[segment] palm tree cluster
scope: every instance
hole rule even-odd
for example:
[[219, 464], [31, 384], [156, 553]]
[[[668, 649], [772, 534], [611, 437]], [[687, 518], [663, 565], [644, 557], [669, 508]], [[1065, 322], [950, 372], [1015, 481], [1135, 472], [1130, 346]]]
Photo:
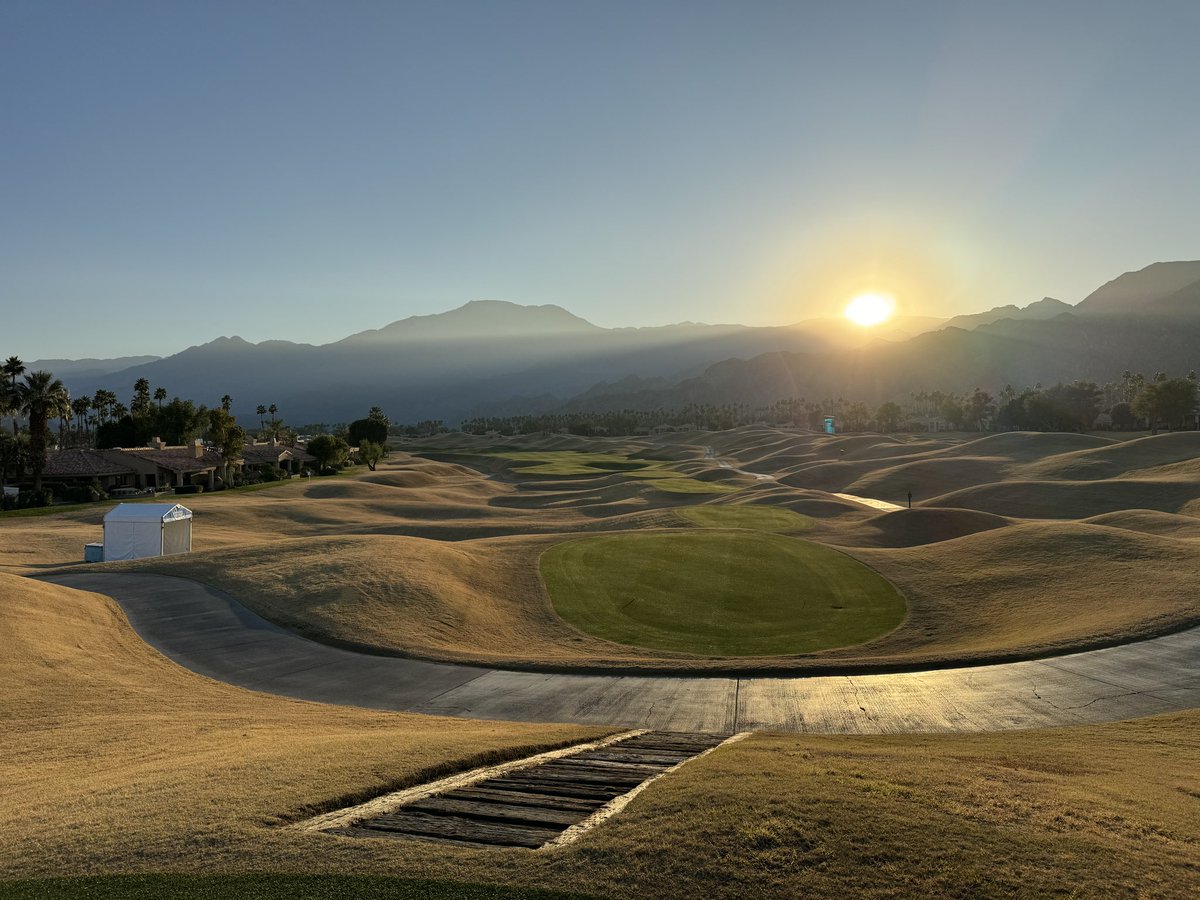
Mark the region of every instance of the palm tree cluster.
[[[27, 454], [28, 464], [32, 472], [34, 490], [40, 492], [50, 438], [49, 423], [55, 419], [65, 420], [72, 415], [71, 399], [66, 387], [48, 371], [28, 372], [21, 358], [12, 355], [0, 368], [4, 377], [3, 388], [0, 394], [0, 411], [12, 417], [13, 437], [7, 441], [17, 445], [19, 429], [18, 416], [27, 418], [29, 435]], [[3, 453], [5, 470], [13, 454], [6, 448]], [[23, 382], [17, 379], [24, 374]]]
[[[72, 399], [62, 381], [45, 371], [27, 372], [23, 361], [14, 355], [0, 365], [0, 418], [8, 416], [12, 418], [12, 435], [0, 427], [0, 483], [4, 483], [11, 474], [31, 473], [34, 492], [40, 492], [50, 445], [101, 448], [143, 446], [156, 436], [171, 444], [183, 444], [203, 435], [214, 443], [229, 465], [239, 457], [247, 435], [230, 413], [233, 400], [228, 394], [222, 397], [219, 408], [212, 409], [176, 397], [167, 402], [168, 394], [164, 387], [153, 388], [148, 379], [137, 379], [129, 405], [123, 404], [115, 393], [106, 389]], [[269, 408], [274, 435], [287, 435], [283, 422], [274, 416], [279, 410], [273, 403]], [[51, 422], [59, 421], [57, 440], [51, 430]], [[26, 434], [19, 428], [23, 418], [27, 423]]]

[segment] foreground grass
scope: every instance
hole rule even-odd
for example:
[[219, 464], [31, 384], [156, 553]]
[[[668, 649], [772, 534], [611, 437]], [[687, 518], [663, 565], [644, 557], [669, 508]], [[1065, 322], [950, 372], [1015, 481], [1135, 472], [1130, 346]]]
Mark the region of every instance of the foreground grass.
[[722, 656], [787, 655], [858, 644], [894, 629], [906, 615], [904, 597], [882, 577], [851, 558], [819, 545], [778, 536], [737, 531], [696, 533], [643, 533], [600, 536], [564, 542], [544, 552], [540, 569], [557, 613], [584, 631], [615, 642], [670, 651]]
[[339, 875], [310, 876], [265, 873], [261, 874], [220, 876], [184, 875], [105, 876], [92, 878], [39, 879], [0, 883], [0, 900], [101, 900], [215, 900], [219, 898], [237, 898], [241, 900], [438, 900], [573, 900], [587, 895], [543, 890], [394, 877]]

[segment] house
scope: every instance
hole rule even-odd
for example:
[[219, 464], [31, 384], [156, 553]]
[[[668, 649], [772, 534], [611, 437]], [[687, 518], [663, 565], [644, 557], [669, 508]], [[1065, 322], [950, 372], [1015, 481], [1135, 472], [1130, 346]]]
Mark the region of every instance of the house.
[[99, 451], [112, 461], [124, 463], [134, 470], [136, 478], [135, 487], [163, 488], [190, 485], [201, 485], [208, 490], [214, 490], [218, 478], [225, 484], [234, 469], [241, 465], [237, 460], [227, 462], [221, 454], [205, 448], [200, 438], [190, 444], [170, 447], [156, 437], [149, 448], [127, 448]]
[[126, 462], [112, 459], [103, 451], [84, 449], [67, 449], [48, 453], [43, 473], [43, 480], [73, 485], [86, 485], [96, 482], [106, 491], [121, 487], [136, 487], [136, 471]]
[[169, 446], [156, 437], [148, 447], [95, 450], [61, 450], [48, 454], [42, 478], [68, 484], [89, 484], [96, 480], [105, 490], [121, 487], [162, 489], [198, 484], [208, 490], [215, 489], [219, 480], [228, 484], [234, 470], [243, 465], [241, 460], [226, 461], [220, 453], [206, 448], [199, 439], [187, 445]]
[[300, 447], [291, 447], [281, 444], [276, 440], [263, 443], [247, 443], [243, 449], [243, 463], [247, 471], [261, 471], [266, 468], [277, 468], [290, 475], [300, 474], [305, 468], [317, 468], [317, 459]]

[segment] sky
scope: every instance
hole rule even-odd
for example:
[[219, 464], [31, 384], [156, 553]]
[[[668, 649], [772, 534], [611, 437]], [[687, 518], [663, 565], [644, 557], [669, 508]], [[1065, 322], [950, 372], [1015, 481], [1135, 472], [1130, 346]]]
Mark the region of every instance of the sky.
[[37, 358], [166, 354], [223, 335], [323, 343], [411, 315], [440, 312], [480, 298], [560, 305], [604, 327], [687, 321], [783, 324], [837, 312], [857, 291], [892, 292], [906, 314], [946, 316], [1052, 296], [1075, 303], [1108, 279], [1159, 260], [1200, 258], [1200, 85], [1195, 66], [1200, 4], [1188, 2], [724, 2], [641, 0], [370, 2], [77, 2], [0, 0], [0, 354]]

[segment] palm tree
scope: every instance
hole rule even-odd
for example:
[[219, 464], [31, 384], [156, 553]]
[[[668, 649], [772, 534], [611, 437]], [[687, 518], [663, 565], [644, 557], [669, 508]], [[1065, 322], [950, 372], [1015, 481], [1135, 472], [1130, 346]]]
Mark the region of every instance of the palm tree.
[[0, 419], [7, 415], [13, 415], [14, 427], [16, 423], [16, 397], [14, 389], [6, 383], [0, 383]]
[[159, 409], [161, 410], [163, 402], [167, 399], [168, 394], [165, 388], [160, 386], [155, 389], [153, 396], [155, 401], [157, 401]]
[[108, 406], [107, 391], [100, 389], [95, 392], [92, 401], [92, 405], [97, 414], [98, 424], [104, 424], [107, 418], [106, 414]]
[[267, 412], [266, 406], [259, 404], [256, 409], [256, 413], [260, 418], [260, 431], [266, 428], [264, 418]]
[[150, 389], [150, 383], [148, 379], [144, 377], [139, 379], [135, 382], [134, 391], [134, 395], [130, 406], [131, 410], [135, 417], [140, 417], [145, 415], [149, 411], [151, 398]]
[[224, 411], [228, 413], [230, 411], [232, 403], [232, 399], [230, 395], [226, 394], [221, 399], [221, 407]]
[[28, 417], [30, 436], [30, 458], [33, 471], [33, 485], [35, 492], [41, 489], [42, 472], [45, 466], [48, 440], [47, 424], [49, 420], [70, 411], [70, 396], [62, 382], [46, 371], [36, 371], [26, 376], [24, 384], [20, 386], [20, 410]]
[[10, 380], [7, 386], [8, 404], [9, 408], [13, 410], [13, 419], [12, 424], [14, 437], [18, 434], [17, 410], [19, 399], [17, 392], [17, 378], [26, 372], [26, 368], [22, 360], [16, 356], [10, 356], [0, 367], [0, 371]]
[[91, 407], [90, 400], [86, 397], [82, 397], [72, 400], [71, 407], [76, 419], [78, 433], [82, 436], [84, 431], [87, 415]]

